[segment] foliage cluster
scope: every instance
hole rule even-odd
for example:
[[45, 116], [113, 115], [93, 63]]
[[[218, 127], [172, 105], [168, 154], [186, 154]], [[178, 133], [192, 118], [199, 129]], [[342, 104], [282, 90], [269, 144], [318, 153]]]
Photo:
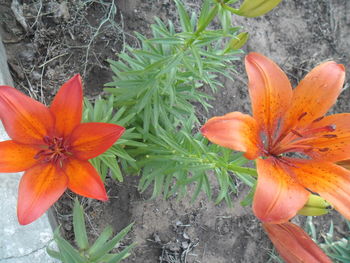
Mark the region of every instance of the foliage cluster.
[[[247, 33], [240, 33], [241, 28], [231, 25], [231, 11], [226, 8], [231, 1], [222, 2], [209, 0], [204, 1], [199, 15], [188, 12], [181, 0], [174, 0], [178, 10], [180, 22], [178, 27], [171, 21], [164, 22], [155, 17], [156, 24], [151, 25], [153, 37], [148, 39], [142, 34], [135, 32], [141, 47], [137, 49], [127, 45], [124, 53], [118, 54], [118, 61], [110, 60], [111, 68], [115, 75], [105, 90], [111, 94], [108, 101], [98, 100], [94, 106], [87, 104], [86, 121], [96, 121], [101, 117], [130, 128], [127, 133], [112, 150], [92, 161], [104, 176], [109, 166], [115, 179], [122, 180], [120, 170], [113, 161], [113, 154], [120, 158], [124, 172], [141, 174], [139, 189], [143, 191], [153, 185], [153, 198], [163, 193], [165, 197], [186, 194], [187, 184], [196, 183], [196, 189], [192, 197], [195, 199], [202, 190], [210, 197], [212, 196], [210, 175], [214, 175], [221, 190], [216, 198], [217, 203], [224, 200], [230, 204], [230, 195], [236, 191], [236, 179], [232, 177], [232, 173], [253, 187], [255, 171], [241, 166], [248, 161], [238, 155], [233, 155], [227, 149], [211, 144], [198, 133], [198, 120], [194, 104], [201, 104], [205, 110], [212, 107], [208, 102], [212, 97], [204, 91], [209, 88], [215, 93], [222, 85], [218, 79], [218, 74], [232, 79], [233, 61], [239, 59], [242, 51], [238, 49], [247, 39]], [[221, 29], [207, 29], [216, 16], [221, 22]], [[106, 105], [112, 101], [118, 117], [112, 117], [114, 112]]]
[[56, 229], [54, 236], [54, 240], [59, 250], [57, 251], [48, 247], [47, 252], [50, 256], [59, 260], [64, 263], [97, 263], [101, 262], [110, 263], [117, 263], [130, 255], [129, 253], [135, 244], [128, 245], [119, 252], [115, 253], [109, 253], [117, 248], [122, 240], [128, 233], [132, 227], [133, 223], [129, 225], [113, 237], [113, 230], [111, 226], [107, 226], [92, 245], [89, 244], [88, 235], [87, 235], [84, 217], [84, 211], [78, 200], [76, 198], [75, 201], [73, 211], [73, 222], [75, 241], [77, 248], [75, 248], [60, 235], [60, 228]]

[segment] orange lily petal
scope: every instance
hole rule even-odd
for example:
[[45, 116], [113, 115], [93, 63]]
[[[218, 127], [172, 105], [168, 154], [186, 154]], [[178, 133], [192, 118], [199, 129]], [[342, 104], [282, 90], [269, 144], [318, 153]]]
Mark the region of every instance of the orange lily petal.
[[335, 102], [340, 92], [344, 82], [345, 74], [344, 66], [331, 61], [322, 64], [316, 67], [310, 72], [305, 77], [294, 90], [292, 102], [289, 110], [286, 115], [282, 130], [284, 131], [296, 127], [302, 127], [306, 124], [308, 124], [318, 118], [323, 116]]
[[38, 164], [27, 170], [21, 179], [19, 186], [17, 214], [19, 223], [23, 225], [29, 224], [41, 216], [53, 203], [57, 201], [64, 192], [67, 187], [68, 180], [65, 174], [50, 163], [47, 164]]
[[214, 117], [210, 119], [205, 123], [201, 129], [201, 133], [210, 141], [221, 146], [229, 148], [238, 151], [245, 152], [245, 156], [249, 159], [254, 159], [258, 156], [259, 152], [259, 148], [258, 127], [256, 121], [251, 116], [237, 112], [233, 112], [219, 117]]
[[103, 182], [95, 168], [87, 161], [82, 161], [71, 158], [67, 163], [65, 169], [64, 167], [65, 172], [69, 179], [68, 186], [69, 189], [78, 194], [83, 196], [100, 200], [104, 201], [108, 200], [108, 198], [104, 186]]
[[288, 167], [284, 165], [272, 158], [266, 159], [257, 159], [257, 164], [258, 178], [257, 185], [254, 197], [253, 208], [254, 213], [262, 222], [277, 223], [285, 222], [292, 218], [304, 205], [307, 201], [310, 193], [290, 177], [288, 173], [289, 172]]
[[7, 86], [0, 86], [0, 116], [6, 131], [12, 139], [17, 142], [29, 144], [41, 144], [44, 136], [48, 135], [53, 126], [53, 118], [48, 108], [39, 102], [25, 95], [14, 88]]
[[345, 217], [350, 221], [350, 171], [331, 162], [319, 161], [318, 162], [312, 161], [297, 162], [295, 168], [291, 168], [293, 175], [300, 184], [312, 191], [317, 193], [331, 204]]
[[279, 121], [286, 111], [292, 98], [292, 87], [285, 73], [273, 61], [262, 55], [257, 53], [251, 53], [246, 56], [245, 61], [246, 69], [249, 80], [249, 92], [251, 99], [253, 112], [253, 116], [257, 121], [262, 130], [270, 137], [277, 127]]
[[339, 161], [341, 160], [350, 159], [350, 113], [345, 113], [343, 114], [337, 114], [328, 116], [319, 121], [313, 123], [307, 127], [307, 130], [319, 130], [325, 127], [333, 127], [336, 129], [333, 131], [325, 131], [319, 132], [315, 134], [309, 139], [303, 139], [299, 140], [298, 144], [305, 144], [310, 146], [313, 148], [312, 151], [308, 151], [307, 154], [314, 159], [319, 160], [325, 160], [331, 162]]
[[82, 123], [76, 127], [73, 131], [70, 139], [71, 141], [72, 152], [75, 157], [82, 160], [85, 160], [93, 158], [103, 153], [109, 148], [118, 140], [125, 130], [125, 128], [114, 124], [104, 123]]
[[36, 146], [27, 145], [23, 144], [19, 144], [11, 140], [0, 142], [0, 172], [4, 173], [8, 173], [17, 172], [23, 171], [33, 166], [37, 161], [34, 157], [40, 149]]
[[263, 227], [274, 245], [279, 253], [286, 263], [300, 263], [304, 262], [311, 263], [333, 263], [326, 255], [312, 240], [305, 232], [305, 231], [296, 225], [289, 222], [281, 224], [275, 224], [263, 223]]
[[55, 135], [61, 137], [69, 135], [75, 127], [80, 124], [82, 116], [83, 99], [82, 82], [79, 73], [69, 80], [60, 88], [53, 101], [50, 107], [51, 112], [55, 115], [55, 131], [58, 133]]

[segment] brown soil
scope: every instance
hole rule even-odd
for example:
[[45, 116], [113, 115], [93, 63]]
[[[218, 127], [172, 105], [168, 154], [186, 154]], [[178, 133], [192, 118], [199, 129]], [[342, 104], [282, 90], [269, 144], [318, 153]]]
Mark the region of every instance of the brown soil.
[[[175, 9], [172, 0], [123, 0], [115, 1], [118, 8], [115, 14], [111, 8], [111, 2], [72, 0], [68, 1], [38, 0], [25, 0], [21, 6], [24, 19], [22, 24], [14, 18], [10, 0], [0, 0], [0, 32], [7, 49], [10, 68], [16, 87], [48, 104], [60, 85], [76, 73], [82, 74], [85, 86], [85, 94], [90, 98], [102, 93], [103, 84], [110, 81], [112, 74], [108, 67], [107, 58], [116, 59], [116, 53], [122, 49], [124, 41], [136, 47], [137, 43], [132, 35], [134, 30], [149, 35], [149, 28], [155, 14], [164, 20], [169, 19], [175, 20]], [[126, 176], [124, 183], [118, 183], [108, 178], [106, 182], [110, 201], [103, 203], [92, 200], [83, 199], [91, 238], [95, 238], [107, 224], [111, 224], [117, 232], [130, 223], [135, 221], [135, 226], [125, 243], [137, 242], [138, 246], [125, 262], [175, 263], [186, 262], [220, 263], [237, 262], [268, 262], [271, 245], [249, 208], [242, 208], [239, 203], [247, 192], [242, 185], [238, 195], [234, 197], [234, 207], [230, 208], [223, 204], [215, 205], [202, 196], [193, 204], [187, 198], [180, 200], [171, 199], [166, 201], [162, 199], [149, 200], [149, 193], [140, 194], [137, 190], [137, 177]], [[275, 60], [287, 73], [295, 85], [309, 70], [322, 61], [331, 59], [344, 64], [349, 74], [350, 66], [350, 0], [312, 0], [306, 1], [292, 0], [283, 2], [272, 12], [265, 16], [253, 19], [234, 17], [234, 23], [243, 26], [250, 34], [250, 40], [245, 48], [245, 52], [256, 51], [262, 53]], [[242, 63], [237, 63], [236, 82], [225, 80], [225, 88], [216, 94], [213, 108], [208, 114], [200, 109], [198, 115], [209, 117], [237, 110], [244, 112], [251, 111], [246, 86], [247, 80]], [[62, 224], [67, 238], [72, 238], [71, 211], [73, 194], [67, 192], [54, 207], [59, 223]], [[350, 90], [345, 88], [332, 112], [350, 112]], [[326, 232], [331, 215], [317, 219], [317, 223]], [[342, 235], [343, 224], [336, 212], [331, 216], [338, 224], [338, 230]], [[198, 0], [187, 0], [188, 8], [198, 10]]]

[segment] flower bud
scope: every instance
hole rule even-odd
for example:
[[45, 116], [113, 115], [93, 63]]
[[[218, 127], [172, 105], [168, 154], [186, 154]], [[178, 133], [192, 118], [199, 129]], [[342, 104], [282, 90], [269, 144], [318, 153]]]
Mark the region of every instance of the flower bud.
[[245, 0], [236, 13], [238, 15], [244, 16], [247, 17], [256, 17], [262, 15], [270, 11], [275, 7], [282, 1], [280, 0]]
[[306, 203], [303, 208], [298, 211], [299, 216], [300, 215], [311, 216], [316, 216], [323, 215], [328, 213], [328, 209], [330, 206], [330, 204], [325, 200], [321, 197], [316, 195], [310, 194], [308, 201]]
[[231, 39], [228, 46], [229, 46], [230, 49], [236, 50], [241, 48], [247, 41], [249, 37], [249, 33], [247, 32], [243, 32], [239, 34], [236, 37]]

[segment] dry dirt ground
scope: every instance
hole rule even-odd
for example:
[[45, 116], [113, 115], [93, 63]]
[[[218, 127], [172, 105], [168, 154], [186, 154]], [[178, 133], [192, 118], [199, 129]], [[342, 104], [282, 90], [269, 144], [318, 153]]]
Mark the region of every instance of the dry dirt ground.
[[[81, 0], [56, 1], [50, 0], [26, 0], [20, 1], [0, 0], [0, 31], [8, 53], [10, 69], [17, 88], [48, 104], [61, 83], [76, 73], [82, 74], [85, 86], [85, 93], [90, 99], [103, 92], [103, 84], [110, 81], [112, 74], [108, 67], [107, 58], [116, 59], [116, 53], [123, 49], [123, 42], [137, 47], [133, 31], [149, 34], [149, 27], [155, 15], [163, 19], [176, 19], [174, 5], [171, 0], [117, 0], [113, 1]], [[234, 198], [235, 207], [229, 208], [224, 203], [216, 206], [202, 196], [193, 204], [186, 198], [179, 201], [158, 199], [150, 201], [148, 193], [140, 194], [137, 190], [137, 177], [127, 176], [124, 183], [117, 183], [109, 179], [106, 183], [111, 201], [104, 203], [83, 199], [91, 238], [95, 238], [107, 224], [111, 224], [117, 232], [130, 223], [135, 222], [133, 230], [126, 240], [126, 244], [137, 241], [138, 246], [125, 262], [166, 263], [198, 262], [207, 263], [252, 262], [268, 262], [271, 245], [249, 208], [242, 208], [239, 203], [246, 193], [244, 187], [240, 186], [241, 191]], [[350, 0], [284, 0], [274, 11], [265, 16], [252, 19], [233, 17], [235, 24], [243, 26], [250, 34], [250, 40], [245, 48], [246, 52], [255, 51], [265, 54], [276, 61], [287, 73], [294, 85], [312, 68], [319, 63], [326, 60], [334, 60], [345, 65], [349, 74], [350, 67]], [[214, 108], [208, 113], [199, 109], [198, 114], [206, 118], [236, 110], [249, 113], [250, 107], [246, 86], [247, 79], [242, 63], [238, 63], [236, 79], [234, 82], [223, 79], [226, 87], [215, 95]], [[67, 193], [54, 207], [58, 222], [63, 225], [64, 233], [67, 238], [72, 238], [72, 193]], [[350, 112], [350, 90], [345, 88], [333, 110], [333, 112]], [[327, 229], [331, 215], [318, 219], [318, 225], [323, 232]], [[343, 231], [341, 219], [335, 212], [332, 216], [336, 222], [340, 235], [349, 235]], [[198, 10], [199, 0], [186, 0], [187, 8]]]

